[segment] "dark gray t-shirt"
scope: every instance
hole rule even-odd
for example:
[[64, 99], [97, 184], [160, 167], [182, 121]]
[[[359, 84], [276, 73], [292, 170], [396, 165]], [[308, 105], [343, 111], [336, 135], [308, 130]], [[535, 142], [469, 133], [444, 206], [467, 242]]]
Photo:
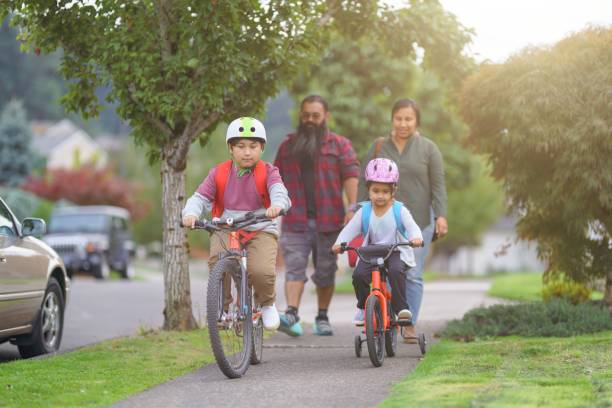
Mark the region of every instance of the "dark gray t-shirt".
[[[388, 136], [383, 142], [378, 157], [391, 159], [398, 165], [400, 176], [396, 199], [404, 203], [422, 230], [430, 224], [430, 207], [434, 212], [434, 217], [446, 217], [447, 201], [442, 155], [433, 141], [418, 134], [414, 134], [408, 141], [401, 154]], [[374, 142], [366, 155], [360, 174], [358, 197], [360, 202], [368, 199], [363, 170], [369, 161], [374, 158], [375, 146]]]

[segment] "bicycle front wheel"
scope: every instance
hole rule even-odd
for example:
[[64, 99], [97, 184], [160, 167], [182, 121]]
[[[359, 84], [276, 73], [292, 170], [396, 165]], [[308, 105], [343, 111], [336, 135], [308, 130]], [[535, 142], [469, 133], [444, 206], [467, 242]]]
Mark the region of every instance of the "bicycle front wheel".
[[366, 302], [366, 317], [365, 321], [366, 331], [366, 339], [370, 360], [375, 367], [380, 367], [384, 361], [385, 351], [385, 342], [384, 325], [381, 307], [378, 297], [374, 296], [369, 296]]
[[219, 368], [228, 378], [238, 378], [245, 374], [250, 364], [253, 336], [253, 326], [251, 305], [249, 297], [249, 291], [244, 292], [244, 300], [241, 296], [242, 273], [237, 258], [223, 258], [217, 262], [209, 277], [207, 292], [207, 320], [212, 349]]

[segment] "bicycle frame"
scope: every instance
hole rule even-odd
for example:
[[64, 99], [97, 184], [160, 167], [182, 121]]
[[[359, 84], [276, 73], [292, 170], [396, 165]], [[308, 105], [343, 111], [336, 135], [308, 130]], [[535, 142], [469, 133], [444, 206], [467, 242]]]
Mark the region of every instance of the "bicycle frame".
[[381, 313], [383, 317], [383, 326], [386, 331], [391, 326], [390, 315], [387, 310], [388, 304], [387, 300], [391, 300], [392, 293], [388, 289], [386, 280], [381, 279], [381, 276], [384, 276], [380, 269], [385, 268], [380, 266], [372, 271], [372, 285], [370, 293], [367, 298], [374, 296], [378, 297], [381, 307]]

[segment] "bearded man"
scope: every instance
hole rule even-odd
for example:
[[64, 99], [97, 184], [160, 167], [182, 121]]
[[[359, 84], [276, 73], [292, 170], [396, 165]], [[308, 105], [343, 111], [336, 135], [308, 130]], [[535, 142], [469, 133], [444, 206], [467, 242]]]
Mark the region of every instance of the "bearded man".
[[[280, 246], [285, 265], [285, 294], [288, 308], [281, 318], [280, 330], [292, 336], [298, 336], [303, 333], [298, 312], [307, 277], [306, 269], [311, 253], [315, 270], [311, 278], [316, 286], [318, 310], [313, 331], [316, 335], [333, 335], [327, 312], [334, 292], [337, 257], [329, 252], [339, 232], [357, 209], [357, 187], [360, 168], [356, 154], [349, 139], [329, 131], [326, 124], [330, 114], [325, 100], [319, 95], [310, 95], [301, 102], [298, 127], [296, 132], [288, 135], [279, 147], [274, 164], [279, 170], [292, 201], [292, 207], [283, 219], [280, 240]], [[344, 209], [343, 190], [347, 197], [348, 209]]]

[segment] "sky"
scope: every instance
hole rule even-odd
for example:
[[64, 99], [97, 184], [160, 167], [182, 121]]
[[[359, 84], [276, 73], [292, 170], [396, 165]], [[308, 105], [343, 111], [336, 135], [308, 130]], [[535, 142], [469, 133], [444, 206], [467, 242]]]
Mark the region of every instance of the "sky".
[[570, 33], [582, 30], [588, 24], [612, 26], [612, 0], [582, 0], [578, 1], [566, 0], [440, 0], [445, 9], [456, 15], [463, 25], [477, 30], [469, 49], [478, 62], [488, 59], [494, 62], [502, 62], [514, 53], [529, 45], [552, 45]]

